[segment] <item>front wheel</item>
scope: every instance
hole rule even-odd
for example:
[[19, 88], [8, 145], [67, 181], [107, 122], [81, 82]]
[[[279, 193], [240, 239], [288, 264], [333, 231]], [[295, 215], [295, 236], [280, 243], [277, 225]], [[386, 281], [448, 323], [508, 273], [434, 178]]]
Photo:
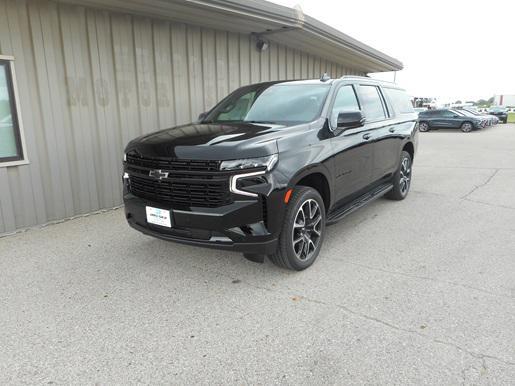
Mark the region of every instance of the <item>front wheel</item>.
[[298, 186], [295, 189], [288, 203], [284, 222], [279, 240], [277, 251], [269, 257], [274, 264], [280, 267], [298, 271], [305, 269], [312, 265], [318, 256], [324, 239], [326, 218], [325, 208], [323, 200], [318, 192], [314, 189], [310, 187]]
[[428, 123], [426, 122], [420, 122], [419, 125], [419, 131], [421, 132], [425, 132], [429, 131], [430, 128]]
[[412, 159], [409, 153], [402, 150], [399, 167], [393, 177], [393, 189], [387, 193], [386, 197], [393, 200], [403, 200], [408, 195], [411, 184], [412, 170]]
[[473, 129], [473, 125], [469, 122], [464, 122], [461, 126], [461, 131], [467, 133], [472, 131]]

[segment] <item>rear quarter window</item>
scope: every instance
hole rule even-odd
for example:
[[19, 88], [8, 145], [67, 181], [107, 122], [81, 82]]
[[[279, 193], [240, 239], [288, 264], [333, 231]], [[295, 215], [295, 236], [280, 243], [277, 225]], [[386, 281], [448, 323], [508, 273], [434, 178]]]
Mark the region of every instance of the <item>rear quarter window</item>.
[[383, 88], [383, 90], [387, 96], [394, 109], [396, 113], [401, 114], [415, 113], [410, 97], [402, 90], [390, 88]]
[[386, 114], [384, 109], [382, 100], [377, 86], [367, 85], [360, 85], [359, 90], [359, 99], [361, 106], [362, 110], [367, 121], [373, 121], [386, 118]]

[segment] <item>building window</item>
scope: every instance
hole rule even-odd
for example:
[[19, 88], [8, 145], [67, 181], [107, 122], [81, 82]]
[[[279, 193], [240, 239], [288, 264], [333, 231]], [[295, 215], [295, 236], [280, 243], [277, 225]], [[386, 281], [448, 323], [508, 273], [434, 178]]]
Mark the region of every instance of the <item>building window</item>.
[[17, 165], [25, 163], [26, 159], [24, 149], [24, 142], [17, 98], [13, 58], [0, 55], [0, 167], [5, 166]]

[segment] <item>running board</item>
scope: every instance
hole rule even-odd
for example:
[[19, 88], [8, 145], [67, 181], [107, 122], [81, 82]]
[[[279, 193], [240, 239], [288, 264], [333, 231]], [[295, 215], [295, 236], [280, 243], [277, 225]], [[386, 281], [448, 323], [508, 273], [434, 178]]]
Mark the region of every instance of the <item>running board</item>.
[[329, 215], [326, 222], [327, 225], [333, 224], [339, 221], [356, 210], [381, 197], [393, 189], [393, 184], [389, 183], [388, 184], [384, 184], [361, 196], [331, 213]]

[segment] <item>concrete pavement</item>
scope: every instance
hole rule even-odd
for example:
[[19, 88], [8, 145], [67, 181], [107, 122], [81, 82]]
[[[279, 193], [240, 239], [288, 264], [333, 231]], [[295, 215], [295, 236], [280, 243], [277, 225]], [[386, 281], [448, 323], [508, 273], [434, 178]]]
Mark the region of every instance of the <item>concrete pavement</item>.
[[308, 270], [297, 274], [279, 269], [267, 262], [261, 265], [246, 261], [238, 254], [194, 248], [152, 239], [128, 228], [120, 209], [0, 239], [0, 384], [88, 384], [165, 383], [190, 384], [340, 384], [344, 383], [477, 384], [513, 384], [515, 377], [515, 125], [507, 124], [468, 134], [445, 130], [420, 134], [419, 152], [415, 158], [413, 188], [408, 198], [400, 203], [381, 199], [330, 228], [318, 261]]

